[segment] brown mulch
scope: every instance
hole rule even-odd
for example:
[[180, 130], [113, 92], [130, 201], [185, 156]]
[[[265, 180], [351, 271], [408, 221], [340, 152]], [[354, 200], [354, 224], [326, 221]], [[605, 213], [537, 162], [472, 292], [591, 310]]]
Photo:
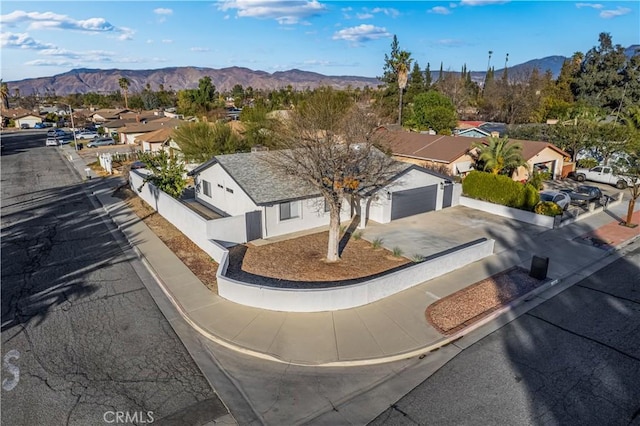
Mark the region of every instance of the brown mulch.
[[341, 254], [340, 261], [331, 263], [325, 261], [328, 244], [328, 231], [327, 231], [260, 246], [247, 244], [241, 269], [245, 272], [256, 275], [291, 281], [308, 281], [323, 282], [348, 280], [361, 278], [385, 272], [411, 262], [403, 257], [394, 257], [391, 252], [383, 248], [374, 249], [370, 243], [361, 239], [350, 238]]
[[496, 310], [506, 305], [519, 297], [528, 293], [548, 281], [530, 277], [526, 269], [515, 267], [478, 282], [455, 293], [437, 301], [429, 306], [426, 311], [426, 317], [430, 324], [444, 335], [449, 335], [480, 320]]
[[121, 186], [114, 191], [113, 196], [123, 199], [127, 204], [136, 214], [191, 271], [212, 291], [217, 294], [218, 290], [216, 276], [218, 265], [214, 260], [174, 226], [159, 214], [127, 186]]

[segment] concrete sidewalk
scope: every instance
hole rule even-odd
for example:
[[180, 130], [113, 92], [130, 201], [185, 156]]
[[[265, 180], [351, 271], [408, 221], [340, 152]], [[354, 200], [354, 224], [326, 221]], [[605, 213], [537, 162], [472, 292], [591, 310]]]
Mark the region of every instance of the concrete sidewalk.
[[[613, 261], [612, 251], [628, 244], [640, 236], [640, 228], [631, 229], [619, 226], [612, 215], [624, 216], [626, 201], [614, 212], [599, 214], [560, 229], [543, 231], [513, 250], [504, 250], [485, 259], [382, 300], [365, 306], [332, 312], [306, 313], [277, 312], [248, 307], [231, 302], [212, 293], [197, 278], [119, 198], [110, 197], [118, 179], [92, 179], [87, 182], [95, 196], [150, 270], [167, 296], [190, 325], [207, 337], [225, 346], [250, 355], [282, 362], [304, 365], [344, 366], [373, 364], [401, 359], [430, 352], [452, 341], [513, 309], [532, 308], [546, 297], [540, 294], [524, 298], [454, 336], [444, 337], [425, 320], [426, 307], [437, 300], [515, 265], [528, 269], [533, 255], [550, 257], [549, 277], [553, 279], [549, 285], [554, 293]], [[85, 175], [85, 163], [71, 151], [63, 150], [81, 176]], [[610, 246], [596, 246], [586, 236], [594, 232], [602, 239], [612, 242]]]

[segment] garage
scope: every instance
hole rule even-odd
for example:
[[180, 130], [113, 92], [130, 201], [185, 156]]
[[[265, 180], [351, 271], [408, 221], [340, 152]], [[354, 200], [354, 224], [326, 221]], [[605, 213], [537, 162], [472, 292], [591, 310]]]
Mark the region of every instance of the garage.
[[393, 192], [391, 202], [391, 221], [409, 216], [435, 210], [437, 203], [437, 199], [438, 185], [432, 185], [401, 191]]

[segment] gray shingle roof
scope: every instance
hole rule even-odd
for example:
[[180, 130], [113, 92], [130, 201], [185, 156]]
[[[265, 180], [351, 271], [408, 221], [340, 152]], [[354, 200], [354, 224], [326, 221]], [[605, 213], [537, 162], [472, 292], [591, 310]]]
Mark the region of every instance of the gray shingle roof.
[[[193, 176], [198, 174], [217, 163], [222, 167], [257, 205], [270, 205], [287, 201], [316, 197], [320, 197], [320, 192], [309, 184], [294, 177], [285, 177], [271, 166], [266, 158], [271, 152], [249, 152], [215, 156], [210, 160], [202, 164], [188, 174]], [[435, 173], [407, 163], [396, 161], [390, 170], [394, 175], [393, 180], [402, 175], [410, 169], [416, 168], [431, 174], [439, 176]]]

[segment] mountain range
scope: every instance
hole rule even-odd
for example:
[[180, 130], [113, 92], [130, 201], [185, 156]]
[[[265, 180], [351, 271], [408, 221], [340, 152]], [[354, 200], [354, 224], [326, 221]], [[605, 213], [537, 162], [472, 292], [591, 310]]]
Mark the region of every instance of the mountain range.
[[[321, 86], [331, 86], [338, 89], [365, 87], [376, 88], [381, 82], [376, 78], [357, 76], [329, 76], [317, 73], [295, 69], [271, 73], [240, 67], [231, 67], [219, 69], [196, 67], [172, 67], [152, 70], [90, 69], [76, 69], [58, 75], [7, 82], [9, 93], [13, 94], [17, 88], [21, 95], [46, 94], [66, 95], [76, 93], [87, 93], [91, 92], [105, 94], [121, 90], [119, 84], [119, 79], [125, 76], [130, 82], [129, 93], [141, 92], [148, 83], [153, 90], [157, 90], [161, 84], [165, 90], [179, 90], [196, 88], [200, 79], [208, 75], [219, 92], [228, 92], [237, 84], [245, 88], [249, 87], [260, 90], [275, 90], [291, 86], [294, 90], [311, 89]], [[563, 56], [551, 56], [543, 58], [531, 60], [524, 63], [507, 67], [511, 76], [537, 68], [542, 72], [551, 71], [555, 79], [558, 75], [563, 63], [568, 58]], [[480, 82], [484, 81], [485, 71], [472, 71], [471, 78], [475, 81]], [[629, 57], [640, 50], [640, 45], [632, 45], [624, 51]], [[437, 79], [439, 71], [432, 71], [432, 78]], [[496, 75], [501, 75], [504, 69], [495, 69]], [[446, 72], [459, 73], [452, 70]]]

